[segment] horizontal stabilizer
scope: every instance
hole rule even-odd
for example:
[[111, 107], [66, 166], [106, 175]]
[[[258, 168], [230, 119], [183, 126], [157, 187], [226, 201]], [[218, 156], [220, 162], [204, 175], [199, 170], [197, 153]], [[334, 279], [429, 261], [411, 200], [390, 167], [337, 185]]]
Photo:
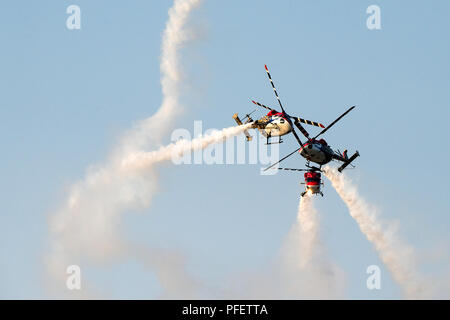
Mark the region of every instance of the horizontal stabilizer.
[[239, 118], [237, 113], [236, 112], [233, 116], [234, 121], [235, 120], [238, 125], [242, 125], [243, 124], [242, 122]]
[[[243, 124], [239, 117], [237, 113], [236, 112], [233, 116], [233, 118], [239, 126]], [[246, 129], [244, 132], [244, 133], [246, 137], [247, 141], [251, 141], [252, 139], [252, 137]]]
[[348, 159], [349, 160], [345, 162], [341, 165], [342, 166], [338, 168], [338, 171], [341, 172], [349, 165], [350, 165], [352, 161], [353, 161], [360, 155], [358, 151], [356, 151], [354, 155]]

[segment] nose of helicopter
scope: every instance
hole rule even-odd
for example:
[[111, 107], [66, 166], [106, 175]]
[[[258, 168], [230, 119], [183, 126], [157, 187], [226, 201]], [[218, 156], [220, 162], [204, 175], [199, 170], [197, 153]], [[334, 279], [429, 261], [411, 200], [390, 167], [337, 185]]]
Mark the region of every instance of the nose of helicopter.
[[306, 188], [308, 193], [313, 194], [319, 193], [320, 191], [320, 186], [318, 185], [308, 185]]

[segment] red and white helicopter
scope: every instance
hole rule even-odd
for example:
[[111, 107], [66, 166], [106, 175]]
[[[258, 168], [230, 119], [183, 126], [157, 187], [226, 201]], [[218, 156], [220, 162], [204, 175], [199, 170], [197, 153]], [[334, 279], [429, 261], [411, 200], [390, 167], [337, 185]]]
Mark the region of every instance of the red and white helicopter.
[[[330, 147], [324, 139], [318, 139], [318, 137], [325, 133], [348, 113], [356, 107], [354, 105], [326, 127], [319, 123], [306, 120], [288, 115], [284, 109], [268, 69], [265, 65], [266, 71], [281, 110], [281, 112], [278, 112], [254, 101], [256, 105], [272, 110], [272, 117], [277, 116], [272, 122], [279, 121], [275, 124], [280, 128], [279, 132], [279, 136], [284, 135], [288, 133], [292, 133], [299, 144], [299, 148], [295, 150], [275, 163], [266, 168], [265, 170], [270, 169], [292, 155], [297, 152], [308, 161], [306, 165], [308, 169], [301, 169], [279, 168], [279, 169], [299, 171], [306, 171], [305, 178], [306, 191], [302, 195], [303, 197], [306, 193], [313, 194], [322, 194], [320, 187], [323, 183], [321, 181], [321, 167], [333, 160], [342, 162], [342, 165], [337, 169], [340, 173], [360, 155], [357, 150], [349, 159], [346, 149], [342, 154], [339, 150], [335, 151]], [[301, 123], [311, 124], [324, 129], [311, 139], [309, 134], [303, 127]], [[303, 143], [295, 131], [294, 125], [299, 129], [302, 134], [306, 137], [307, 141]], [[264, 131], [268, 124], [264, 123], [265, 125], [264, 129], [258, 127], [260, 120], [256, 121], [256, 127]], [[235, 114], [235, 119], [239, 124], [243, 124]], [[248, 114], [246, 123], [253, 121]], [[310, 166], [311, 161], [320, 167]], [[247, 139], [249, 140], [249, 136], [246, 132]], [[273, 135], [272, 131], [269, 131], [271, 136]]]
[[[300, 123], [311, 125], [323, 128], [325, 128], [323, 124], [298, 117], [294, 117], [290, 116], [285, 113], [280, 103], [283, 112], [280, 112], [274, 109], [252, 100], [252, 102], [256, 105], [269, 110], [269, 112], [263, 117], [255, 121], [250, 116], [256, 109], [244, 117], [244, 124], [240, 118], [239, 118], [237, 113], [232, 116], [238, 125], [246, 124], [252, 122], [252, 128], [257, 129], [267, 138], [267, 144], [273, 144], [268, 140], [272, 137], [279, 137], [279, 141], [276, 143], [282, 143], [281, 135], [282, 136], [293, 132], [293, 124], [295, 124], [301, 131], [304, 130]], [[251, 141], [252, 137], [246, 130], [245, 133], [247, 141]], [[273, 85], [267, 66], [265, 66], [267, 73], [272, 84]], [[275, 89], [274, 87], [275, 94], [277, 94]]]
[[320, 187], [324, 185], [321, 179], [321, 171], [319, 168], [315, 167], [309, 167], [309, 169], [301, 169], [283, 168], [279, 168], [280, 170], [301, 171], [305, 171], [304, 176], [304, 178], [305, 182], [300, 183], [305, 185], [305, 191], [301, 193], [302, 198], [306, 194], [310, 195], [315, 194], [320, 194], [323, 198], [323, 194]]

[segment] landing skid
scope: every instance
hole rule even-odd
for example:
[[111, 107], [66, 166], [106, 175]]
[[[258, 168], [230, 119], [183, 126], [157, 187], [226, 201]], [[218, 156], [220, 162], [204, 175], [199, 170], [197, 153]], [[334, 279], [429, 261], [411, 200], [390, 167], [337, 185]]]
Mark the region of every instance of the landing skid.
[[[301, 193], [301, 197], [304, 197], [305, 196], [307, 192], [305, 191]], [[315, 194], [319, 194], [323, 197], [324, 196], [322, 192], [319, 192]]]
[[305, 166], [313, 170], [322, 172], [321, 168], [322, 166], [323, 165], [319, 165], [319, 167], [313, 166], [310, 165], [310, 161], [307, 161]]

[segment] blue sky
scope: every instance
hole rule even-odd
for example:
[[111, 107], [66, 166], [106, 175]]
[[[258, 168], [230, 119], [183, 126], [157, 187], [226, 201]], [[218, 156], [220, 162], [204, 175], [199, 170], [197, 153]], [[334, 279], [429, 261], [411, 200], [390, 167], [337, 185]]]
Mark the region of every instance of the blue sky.
[[[356, 169], [348, 172], [359, 183], [361, 195], [379, 208], [385, 220], [399, 220], [401, 235], [426, 257], [437, 248], [448, 248], [450, 223], [447, 163], [450, 159], [448, 146], [449, 64], [450, 44], [448, 40], [450, 4], [446, 1], [346, 1], [345, 5], [336, 1], [206, 1], [194, 14], [192, 24], [201, 35], [192, 46], [183, 51], [182, 62], [190, 81], [183, 95], [186, 111], [176, 125], [192, 130], [194, 120], [202, 120], [204, 128], [221, 128], [233, 125], [232, 114], [252, 111], [251, 98], [274, 107], [276, 103], [263, 67], [268, 64], [284, 105], [289, 113], [328, 124], [351, 105], [358, 107], [325, 135], [325, 139], [335, 148], [360, 151]], [[0, 5], [1, 74], [0, 117], [0, 137], [2, 152], [0, 159], [0, 298], [46, 298], [42, 260], [48, 245], [48, 214], [60, 204], [72, 183], [82, 178], [87, 167], [104, 159], [122, 133], [138, 121], [154, 113], [160, 105], [159, 62], [161, 38], [171, 1], [135, 1], [131, 3], [103, 1], [2, 1]], [[127, 215], [123, 224], [124, 234], [135, 241], [182, 251], [187, 258], [190, 273], [219, 286], [223, 279], [243, 270], [251, 270], [272, 262], [297, 214], [300, 175], [283, 173], [273, 176], [261, 176], [257, 165], [194, 165], [190, 166], [166, 166], [161, 169], [162, 187], [147, 212]], [[347, 273], [348, 298], [401, 298], [400, 291], [330, 185], [325, 180], [325, 196], [314, 201], [321, 214], [324, 240], [331, 258]], [[153, 298], [161, 291], [154, 275], [132, 261], [108, 267], [88, 269], [86, 273], [92, 283], [108, 290], [115, 298]], [[365, 270], [371, 263], [382, 266], [382, 291], [367, 291]], [[70, 31], [66, 28], [66, 8], [71, 4], [80, 5], [82, 12], [82, 30]], [[381, 7], [382, 30], [371, 31], [366, 28], [366, 7], [375, 3]], [[423, 258], [423, 271], [436, 273], [446, 266], [438, 258]], [[296, 148], [293, 137], [286, 137], [280, 153], [285, 154]], [[292, 156], [285, 165], [300, 167], [305, 162]]]

